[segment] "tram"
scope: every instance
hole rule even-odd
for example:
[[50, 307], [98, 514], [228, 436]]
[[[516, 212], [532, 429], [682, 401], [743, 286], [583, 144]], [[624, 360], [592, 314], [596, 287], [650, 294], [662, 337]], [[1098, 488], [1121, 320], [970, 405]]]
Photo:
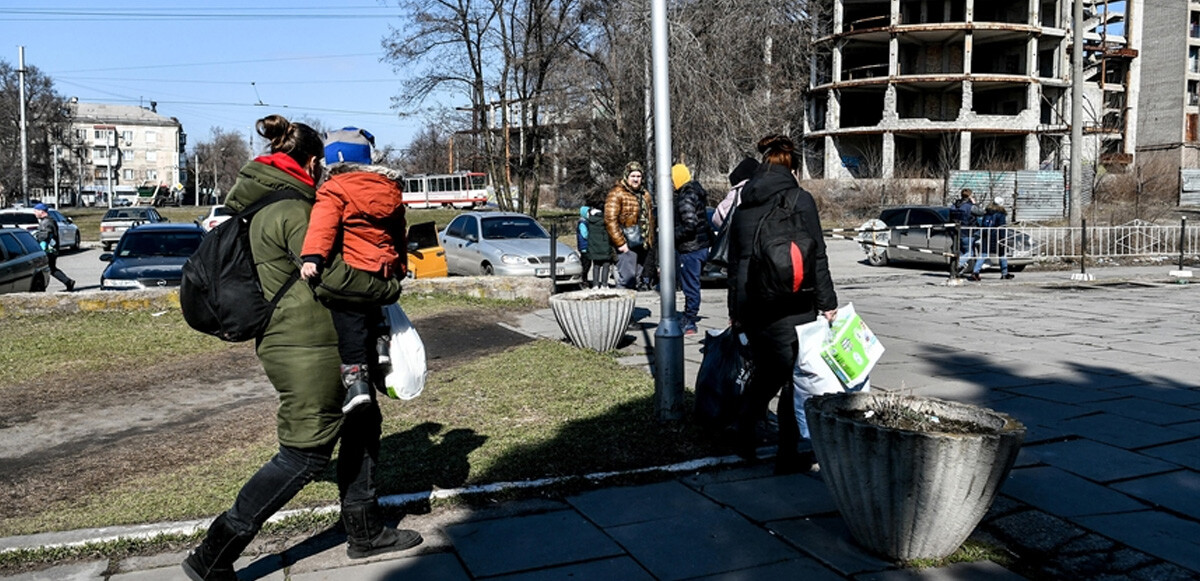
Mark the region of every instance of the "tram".
[[464, 208], [472, 208], [484, 206], [488, 199], [486, 173], [460, 172], [455, 174], [416, 175], [405, 178], [404, 183], [403, 202], [408, 206], [416, 208], [451, 207]]

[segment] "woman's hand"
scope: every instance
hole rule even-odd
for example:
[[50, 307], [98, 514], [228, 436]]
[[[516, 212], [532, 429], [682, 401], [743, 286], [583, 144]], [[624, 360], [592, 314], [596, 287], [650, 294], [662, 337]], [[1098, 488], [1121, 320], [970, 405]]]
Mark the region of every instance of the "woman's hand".
[[629, 252], [629, 247], [627, 243], [623, 244], [617, 248], [618, 252], [623, 254]]
[[300, 269], [300, 278], [306, 281], [316, 276], [318, 272], [316, 264], [309, 262], [304, 262]]
[[836, 308], [831, 310], [823, 312], [824, 317], [826, 318], [827, 322], [832, 323], [836, 318], [838, 312]]

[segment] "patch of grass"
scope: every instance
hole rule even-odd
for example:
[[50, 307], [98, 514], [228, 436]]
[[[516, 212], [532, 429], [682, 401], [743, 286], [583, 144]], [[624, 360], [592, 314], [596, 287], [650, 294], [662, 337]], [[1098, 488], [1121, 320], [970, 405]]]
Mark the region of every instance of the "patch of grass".
[[[385, 420], [377, 479], [380, 494], [396, 494], [502, 481], [573, 475], [660, 465], [709, 455], [714, 452], [689, 423], [659, 424], [653, 416], [653, 379], [645, 372], [620, 365], [612, 355], [580, 350], [560, 342], [536, 341], [429, 375], [424, 393], [413, 401], [381, 401]], [[126, 481], [114, 488], [48, 507], [40, 513], [6, 518], [0, 525], [0, 535], [188, 519], [214, 515], [228, 507], [242, 483], [277, 450], [274, 425], [262, 425], [257, 438], [231, 443], [220, 452], [170, 470]], [[35, 347], [19, 347], [22, 358], [35, 356], [51, 368], [61, 362], [100, 361], [105, 353], [111, 353], [119, 337], [150, 336], [149, 342], [173, 346], [158, 357], [183, 357], [194, 348], [226, 348], [227, 344], [202, 336], [176, 321], [167, 326], [144, 328], [146, 314], [130, 313], [102, 319], [73, 315], [58, 318], [62, 326], [75, 331], [55, 331], [57, 337], [73, 336], [71, 343], [105, 343], [86, 358], [52, 340]], [[434, 295], [402, 298], [406, 310], [415, 317], [451, 310], [513, 308], [513, 303]], [[328, 505], [337, 501], [334, 465], [304, 490], [288, 508]], [[5, 361], [16, 361], [14, 341], [5, 341], [0, 351]], [[124, 364], [136, 367], [154, 359], [140, 354]], [[39, 321], [41, 332], [51, 332], [55, 325]], [[10, 384], [17, 375], [10, 372], [0, 386]]]
[[1004, 548], [984, 542], [972, 539], [968, 539], [952, 554], [942, 559], [917, 559], [903, 563], [907, 567], [917, 569], [938, 568], [947, 566], [956, 563], [969, 562], [991, 561], [1006, 568], [1010, 567], [1013, 562], [1013, 555]]
[[0, 346], [0, 392], [18, 383], [27, 383], [38, 374], [69, 375], [72, 371], [85, 370], [91, 372], [128, 370], [162, 358], [181, 357], [231, 348], [235, 346], [189, 329], [178, 310], [157, 313], [148, 311], [108, 312], [83, 312], [67, 315], [38, 313], [10, 314], [4, 318], [4, 340]]

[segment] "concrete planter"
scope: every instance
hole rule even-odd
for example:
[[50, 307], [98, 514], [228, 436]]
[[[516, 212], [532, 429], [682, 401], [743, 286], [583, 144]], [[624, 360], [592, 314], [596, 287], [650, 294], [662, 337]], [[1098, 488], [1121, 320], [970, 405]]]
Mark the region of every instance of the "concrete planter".
[[[988, 510], [1014, 462], [1026, 432], [1022, 424], [1009, 416], [976, 406], [927, 398], [879, 393], [850, 393], [819, 396], [806, 402], [806, 414], [820, 471], [848, 528], [859, 543], [869, 550], [901, 561], [949, 556], [964, 542]], [[969, 422], [985, 428], [985, 433], [948, 433], [883, 427], [861, 417], [863, 412], [884, 406], [901, 406], [922, 416], [939, 418], [939, 425], [949, 421]]]
[[551, 295], [549, 301], [557, 322], [564, 333], [573, 345], [602, 352], [615, 349], [623, 336], [632, 316], [637, 292], [625, 289], [586, 289], [577, 291]]

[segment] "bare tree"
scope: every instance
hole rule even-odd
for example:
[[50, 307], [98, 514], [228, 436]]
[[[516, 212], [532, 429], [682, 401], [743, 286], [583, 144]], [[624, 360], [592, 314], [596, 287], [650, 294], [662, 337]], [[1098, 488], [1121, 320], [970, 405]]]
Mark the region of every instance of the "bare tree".
[[250, 156], [249, 144], [241, 133], [234, 131], [227, 131], [219, 127], [214, 127], [209, 140], [196, 143], [193, 148], [194, 155], [199, 156], [199, 164], [193, 164], [189, 167], [190, 181], [194, 186], [198, 186], [201, 194], [205, 193], [222, 194], [227, 192], [233, 185], [237, 178], [238, 172]]
[[[65, 99], [55, 91], [52, 79], [35, 67], [28, 64], [25, 76], [27, 155], [28, 179], [32, 195], [39, 191], [52, 193], [54, 176], [54, 151], [57, 146], [60, 152], [59, 178], [62, 183], [75, 183], [76, 177], [75, 165], [64, 161], [77, 151], [70, 132], [70, 118]], [[24, 197], [25, 193], [21, 191], [22, 175], [20, 136], [20, 117], [18, 72], [5, 61], [0, 61], [0, 208]]]

